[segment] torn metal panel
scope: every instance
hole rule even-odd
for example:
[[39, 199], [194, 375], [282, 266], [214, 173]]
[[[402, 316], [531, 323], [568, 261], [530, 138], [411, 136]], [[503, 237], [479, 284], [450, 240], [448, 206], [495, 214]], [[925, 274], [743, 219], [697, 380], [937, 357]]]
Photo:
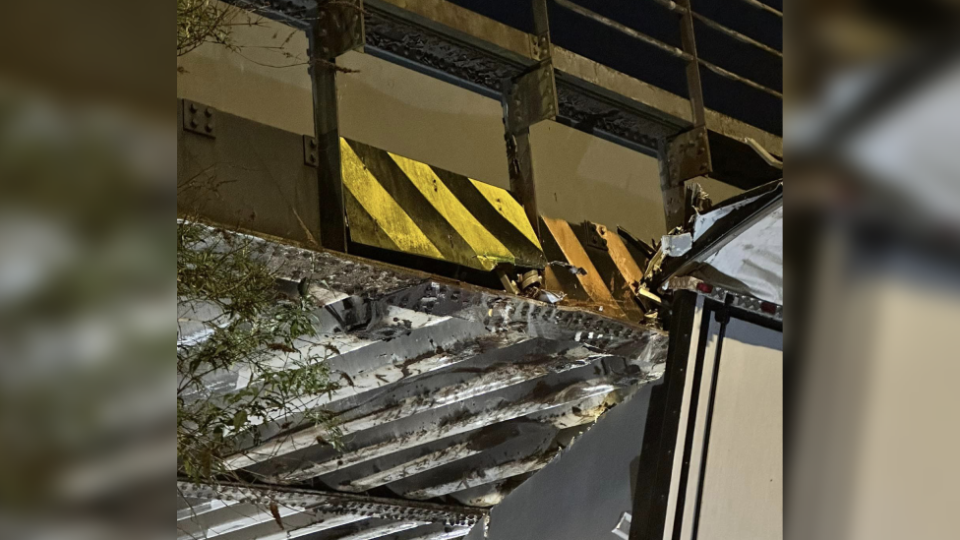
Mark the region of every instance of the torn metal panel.
[[778, 304], [782, 304], [782, 199], [783, 195], [782, 180], [745, 193], [704, 215], [693, 219], [693, 245], [679, 257], [668, 257], [666, 243], [654, 259], [663, 263], [650, 265], [646, 281], [651, 290], [659, 290], [670, 278], [695, 275], [715, 284]]
[[[597, 420], [609, 406], [640, 385], [660, 377], [666, 352], [665, 333], [595, 312], [549, 304], [345, 255], [301, 249], [260, 238], [209, 228], [214, 237], [207, 246], [217, 250], [243, 245], [284, 278], [277, 286], [291, 295], [307, 293], [322, 306], [315, 312], [318, 337], [297, 345], [305, 352], [330, 350], [323, 358], [340, 381], [340, 388], [325, 396], [306, 396], [300, 405], [305, 409], [321, 408], [340, 415], [344, 435], [342, 452], [326, 444], [326, 428], [300, 425], [298, 416], [269, 418], [261, 427], [262, 443], [229, 458], [228, 465], [241, 474], [271, 482], [292, 483], [327, 489], [323, 496], [380, 489], [397, 494], [393, 501], [404, 505], [414, 492], [436, 489], [468, 475], [467, 488], [442, 494], [459, 503], [488, 506], [500, 500], [546, 462], [552, 451], [570, 444], [571, 436]], [[290, 507], [288, 519], [300, 529], [313, 526], [319, 538], [335, 538], [404, 523], [431, 523], [387, 536], [407, 539], [430, 534], [460, 532], [465, 526], [447, 522], [437, 529], [437, 519], [403, 512], [351, 511], [353, 499], [332, 499], [317, 507], [289, 500], [277, 501]], [[259, 519], [232, 534], [253, 538], [276, 535], [275, 524]], [[625, 250], [625, 244], [613, 244], [607, 230], [598, 230], [593, 242], [598, 250], [606, 237], [607, 253]], [[248, 382], [233, 374], [217, 387], [226, 392]], [[320, 520], [343, 515], [343, 524], [320, 531]], [[209, 497], [205, 500], [241, 500], [255, 507], [270, 499]], [[627, 263], [609, 256], [608, 265], [621, 273]], [[276, 367], [284, 367], [282, 355], [277, 355]]]
[[551, 262], [545, 273], [544, 289], [563, 293], [566, 297], [559, 303], [592, 309], [609, 316], [637, 322], [644, 321], [644, 312], [636, 298], [644, 275], [640, 265], [645, 263], [644, 258], [636, 259], [620, 236], [603, 225], [589, 222], [574, 225], [561, 220], [543, 218], [544, 223], [543, 242], [545, 253]]
[[602, 395], [598, 394], [576, 402], [569, 403], [564, 406], [529, 415], [529, 419], [549, 424], [561, 430], [592, 424], [615, 403], [620, 399], [614, 394]]
[[[433, 447], [438, 449], [450, 444], [449, 437], [469, 433], [538, 411], [557, 407], [565, 402], [579, 400], [578, 392], [610, 392], [609, 386], [586, 383], [576, 387], [563, 382], [563, 377], [546, 380], [561, 391], [557, 391], [542, 383], [530, 384], [456, 406], [433, 410], [417, 417], [383, 425], [345, 440], [346, 451], [339, 453], [321, 448], [277, 462], [268, 463], [256, 470], [264, 475], [276, 470], [308, 477], [335, 472], [378, 459], [381, 469], [396, 465], [394, 458], [404, 452], [440, 441], [448, 441]], [[483, 432], [478, 432], [479, 439], [471, 440], [467, 446], [471, 449], [490, 444], [489, 440], [481, 436]], [[566, 377], [566, 381], [578, 381], [582, 375], [574, 374]], [[528, 397], [533, 390], [539, 395]]]
[[634, 493], [632, 483], [645, 441], [644, 425], [647, 420], [652, 394], [658, 385], [646, 385], [605, 415], [556, 459], [513, 492], [491, 512], [489, 536], [499, 540], [525, 540], [529, 538], [543, 538], [571, 540], [616, 538], [611, 533], [624, 513], [631, 511]]
[[435, 281], [410, 290], [417, 294], [403, 293], [393, 295], [389, 302], [409, 309], [420, 310], [437, 315], [447, 315], [456, 314], [457, 318], [480, 322], [494, 334], [524, 333], [532, 336], [555, 340], [573, 340], [599, 351], [610, 351], [625, 358], [638, 359], [664, 345], [662, 333], [627, 321], [610, 318], [609, 314], [548, 304], [528, 299], [501, 294], [477, 288], [455, 287], [443, 282]]
[[[383, 367], [383, 363], [403, 361], [444, 347], [454, 353], [462, 341], [479, 337], [483, 334], [481, 327], [446, 317], [436, 317], [395, 307], [349, 301], [327, 304], [313, 313], [317, 335], [308, 339], [295, 339], [293, 345], [294, 351], [287, 352], [277, 351], [263, 362], [267, 368], [278, 370], [290, 369], [301, 364], [291, 364], [289, 355], [294, 354], [300, 359], [311, 358], [320, 363], [325, 363], [335, 374], [348, 379], [366, 370]], [[243, 365], [229, 372], [214, 372], [207, 376], [209, 390], [213, 392], [240, 390], [250, 383], [251, 371]], [[369, 385], [344, 384], [339, 393], [316, 397], [321, 401], [311, 406], [308, 399], [303, 399], [305, 408], [315, 408], [324, 404], [377, 387]], [[190, 313], [180, 313], [180, 330], [186, 334], [178, 346], [189, 347], [188, 341], [199, 339], [190, 332], [193, 323], [206, 318], [197, 315], [197, 308]], [[395, 341], [390, 348], [391, 354], [385, 354], [384, 340]], [[391, 374], [379, 373], [385, 378]], [[208, 331], [203, 325], [201, 330]]]
[[783, 305], [783, 207], [782, 202], [762, 217], [752, 226], [738, 235], [725, 246], [702, 260], [703, 269], [699, 273], [705, 277], [720, 275], [710, 280], [719, 283], [726, 282], [734, 289], [750, 295], [779, 305]]

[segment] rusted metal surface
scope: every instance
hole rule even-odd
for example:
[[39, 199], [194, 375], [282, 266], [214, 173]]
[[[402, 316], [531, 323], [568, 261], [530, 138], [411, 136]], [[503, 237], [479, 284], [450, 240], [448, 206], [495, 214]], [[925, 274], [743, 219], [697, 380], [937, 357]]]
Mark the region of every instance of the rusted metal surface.
[[[562, 220], [544, 218], [544, 222], [561, 250], [567, 262], [578, 269], [575, 276], [592, 302], [605, 312], [614, 317], [625, 318], [625, 314], [622, 308], [618, 304], [583, 246], [575, 234], [570, 224]], [[551, 268], [548, 277], [559, 271], [565, 271]]]
[[319, 57], [326, 60], [331, 60], [351, 50], [362, 50], [365, 40], [363, 9], [363, 0], [318, 0], [319, 13], [317, 17], [314, 43]]
[[505, 122], [508, 132], [519, 132], [541, 121], [555, 118], [558, 112], [557, 93], [552, 63], [548, 57], [532, 70], [522, 75], [509, 85], [505, 93]]
[[550, 261], [545, 274], [543, 289], [561, 295], [560, 304], [576, 306], [609, 316], [637, 322], [645, 320], [646, 314], [638, 297], [648, 256], [634, 247], [630, 247], [618, 233], [601, 224], [589, 222], [573, 224], [560, 220], [543, 218], [545, 225], [543, 242], [545, 253]]
[[[321, 408], [340, 415], [344, 446], [338, 451], [324, 441], [325, 430], [301, 424], [298, 415], [259, 418], [263, 444], [242, 443], [246, 448], [228, 460], [228, 467], [278, 487], [274, 488], [230, 488], [222, 493], [204, 486], [179, 485], [182, 497], [198, 504], [199, 515], [186, 517], [183, 529], [209, 533], [224, 530], [226, 522], [245, 538], [268, 538], [278, 533], [271, 513], [262, 514], [272, 500], [281, 507], [285, 519], [312, 538], [459, 537], [484, 513], [473, 508], [493, 505], [546, 463], [613, 404], [662, 374], [667, 341], [664, 332], [598, 313], [553, 305], [332, 252], [301, 249], [266, 239], [212, 228], [208, 247], [215, 250], [245, 245], [284, 280], [280, 286], [305, 291], [323, 306], [315, 312], [318, 336], [296, 345], [306, 353], [318, 346], [334, 349], [325, 359], [341, 388], [321, 396], [303, 396], [302, 410]], [[211, 375], [209, 389], [227, 393], [250, 380], [240, 372]], [[245, 505], [246, 522], [224, 516], [236, 505]], [[393, 498], [370, 498], [369, 493], [394, 494]], [[445, 503], [441, 506], [414, 502], [425, 499]], [[305, 278], [309, 286], [296, 287]]]

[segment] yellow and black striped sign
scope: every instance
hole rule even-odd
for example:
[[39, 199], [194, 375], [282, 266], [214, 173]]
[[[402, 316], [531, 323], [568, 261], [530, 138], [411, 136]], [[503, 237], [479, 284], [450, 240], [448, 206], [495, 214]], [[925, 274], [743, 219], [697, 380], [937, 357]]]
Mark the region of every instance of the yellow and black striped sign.
[[505, 190], [364, 144], [341, 138], [341, 161], [344, 195], [351, 240], [356, 243], [454, 263], [468, 267], [488, 271], [503, 262], [531, 268], [544, 268], [546, 260], [537, 237], [522, 208], [512, 196]]
[[643, 319], [644, 314], [636, 299], [635, 291], [643, 276], [644, 256], [631, 250], [620, 236], [601, 225], [593, 223], [571, 224], [562, 220], [542, 217], [541, 235], [546, 256], [551, 263], [559, 261], [565, 265], [550, 264], [546, 269], [544, 279], [544, 289], [566, 294], [564, 304], [573, 305], [599, 310], [610, 316], [638, 322]]

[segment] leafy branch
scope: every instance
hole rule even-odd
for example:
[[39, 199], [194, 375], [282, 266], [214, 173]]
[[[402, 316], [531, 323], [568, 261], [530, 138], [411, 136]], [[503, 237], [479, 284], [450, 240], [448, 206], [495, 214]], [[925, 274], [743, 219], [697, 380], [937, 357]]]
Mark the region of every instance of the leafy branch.
[[[213, 0], [177, 0], [177, 58], [183, 56], [207, 43], [220, 45], [242, 56], [250, 62], [267, 67], [285, 68], [306, 65], [312, 65], [318, 68], [343, 73], [356, 73], [357, 71], [339, 65], [332, 61], [320, 58], [311, 58], [305, 61], [300, 60], [300, 56], [284, 50], [297, 30], [293, 30], [280, 45], [263, 46], [242, 45], [234, 39], [233, 28], [237, 26], [262, 26], [262, 20], [257, 13], [258, 8], [254, 6], [246, 6], [254, 10], [242, 9], [236, 6]], [[241, 54], [244, 48], [255, 48], [277, 50], [284, 58], [295, 62], [276, 65], [256, 61]], [[345, 6], [364, 12], [357, 4], [340, 0], [329, 0], [318, 5], [318, 9], [322, 10]], [[182, 67], [177, 70], [183, 72]]]
[[[260, 444], [264, 418], [297, 418], [297, 427], [309, 425], [328, 427], [329, 435], [324, 439], [336, 444], [340, 439], [331, 413], [320, 410], [303, 411], [297, 405], [302, 397], [321, 395], [336, 389], [325, 361], [328, 353], [313, 354], [310, 343], [317, 335], [313, 301], [305, 294], [290, 295], [282, 292], [273, 273], [255, 257], [249, 244], [228, 244], [226, 240], [189, 221], [179, 221], [177, 235], [177, 285], [178, 329], [177, 352], [177, 448], [178, 470], [192, 481], [215, 484], [219, 479], [232, 475], [224, 465], [224, 459], [240, 450], [241, 444]], [[284, 429], [292, 427], [292, 422], [280, 427]]]

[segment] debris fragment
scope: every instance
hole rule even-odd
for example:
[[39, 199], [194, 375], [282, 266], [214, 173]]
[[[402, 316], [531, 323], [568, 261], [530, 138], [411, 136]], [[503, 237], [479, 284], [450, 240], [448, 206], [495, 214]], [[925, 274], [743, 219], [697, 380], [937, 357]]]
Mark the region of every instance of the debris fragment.
[[583, 268], [581, 268], [563, 261], [553, 261], [547, 264], [550, 266], [559, 267], [567, 269], [571, 274], [576, 275], [587, 275], [587, 271]]
[[684, 255], [692, 249], [693, 245], [693, 237], [691, 233], [686, 232], [681, 234], [669, 235], [663, 236], [661, 242], [661, 249], [666, 256], [673, 257], [678, 257]]
[[281, 515], [277, 504], [275, 501], [271, 501], [269, 505], [269, 509], [275, 521], [281, 530], [285, 530], [282, 521]]
[[552, 304], [556, 304], [562, 301], [566, 296], [564, 293], [555, 293], [541, 289], [537, 297], [538, 300]]
[[267, 345], [267, 349], [274, 351], [280, 351], [290, 353], [297, 353], [298, 351], [297, 349], [285, 344], [281, 343], [271, 343]]

